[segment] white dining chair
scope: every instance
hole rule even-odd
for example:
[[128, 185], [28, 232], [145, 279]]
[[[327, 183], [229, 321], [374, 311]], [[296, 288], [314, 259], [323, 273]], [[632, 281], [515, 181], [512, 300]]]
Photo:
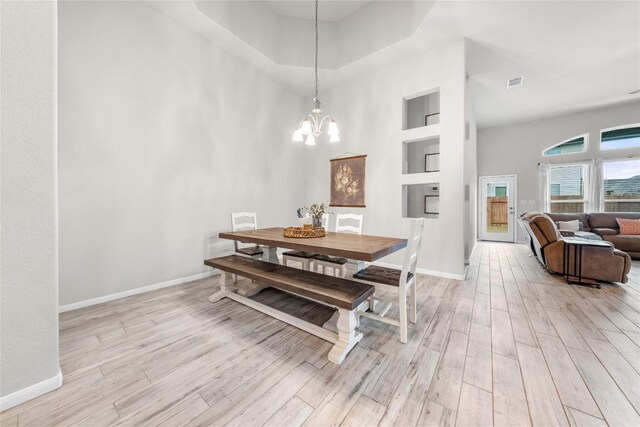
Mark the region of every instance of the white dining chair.
[[[283, 253], [282, 262], [284, 266], [288, 266], [289, 263], [293, 261], [294, 262], [301, 263], [302, 269], [309, 271], [313, 270], [313, 263], [314, 259], [318, 254], [301, 251], [297, 251], [288, 251]], [[322, 226], [326, 231], [328, 228], [329, 218], [329, 214], [323, 214], [321, 220]], [[309, 218], [308, 212], [304, 217]]]
[[[255, 212], [252, 213], [248, 212], [231, 213], [232, 231], [254, 230], [257, 229], [257, 216]], [[262, 258], [263, 254], [263, 249], [258, 245], [252, 244], [246, 245], [234, 240], [234, 245], [236, 253], [256, 259]]]
[[[325, 255], [316, 255], [313, 260], [314, 270], [326, 274], [326, 269], [331, 269], [332, 274], [337, 277], [344, 277], [346, 273], [346, 267], [347, 259], [340, 257], [333, 257]], [[341, 232], [345, 233], [362, 234], [363, 224], [363, 214], [337, 214], [335, 231], [339, 233]]]
[[[360, 317], [365, 317], [400, 327], [400, 342], [407, 343], [408, 327], [407, 317], [412, 324], [416, 322], [417, 312], [416, 277], [415, 273], [421, 244], [425, 218], [420, 218], [412, 221], [410, 235], [405, 253], [402, 270], [394, 269], [372, 265], [353, 275], [354, 279], [360, 280], [375, 286], [376, 292], [370, 300], [370, 307], [374, 306], [374, 301], [383, 303], [377, 313], [370, 311], [357, 311], [358, 324]], [[399, 319], [386, 316], [393, 303], [393, 299], [383, 298], [378, 295], [384, 291], [397, 291], [398, 297]], [[407, 315], [407, 296], [410, 296], [409, 314]]]

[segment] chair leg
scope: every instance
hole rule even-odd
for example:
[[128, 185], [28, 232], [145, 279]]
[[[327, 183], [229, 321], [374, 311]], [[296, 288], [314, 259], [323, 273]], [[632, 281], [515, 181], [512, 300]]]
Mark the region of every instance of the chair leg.
[[417, 296], [416, 283], [415, 280], [411, 286], [410, 295], [411, 293], [410, 302], [410, 313], [409, 320], [410, 322], [415, 324], [417, 319]]
[[408, 329], [407, 320], [406, 290], [406, 286], [399, 286], [399, 314], [400, 340], [403, 344], [407, 342]]

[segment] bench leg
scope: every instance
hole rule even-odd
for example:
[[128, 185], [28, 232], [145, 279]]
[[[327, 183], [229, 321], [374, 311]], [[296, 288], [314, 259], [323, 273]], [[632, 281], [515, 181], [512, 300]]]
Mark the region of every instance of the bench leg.
[[334, 363], [339, 364], [343, 361], [347, 354], [362, 338], [362, 333], [356, 331], [356, 317], [355, 310], [349, 310], [338, 308], [339, 316], [337, 324], [338, 334], [338, 340], [329, 352], [328, 359]]
[[238, 288], [234, 285], [235, 281], [233, 275], [229, 273], [223, 271], [220, 277], [220, 290], [216, 292], [209, 297], [210, 302], [214, 303], [225, 297], [230, 293], [234, 292]]
[[269, 286], [253, 281], [249, 283], [243, 283], [237, 285], [238, 289], [238, 294], [243, 296], [248, 297], [255, 295], [262, 291]]

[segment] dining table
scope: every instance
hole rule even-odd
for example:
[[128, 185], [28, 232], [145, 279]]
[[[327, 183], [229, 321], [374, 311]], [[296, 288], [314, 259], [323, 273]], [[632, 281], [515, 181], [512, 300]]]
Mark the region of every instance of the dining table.
[[[284, 237], [284, 227], [270, 227], [238, 231], [220, 232], [218, 236], [222, 239], [233, 240], [242, 243], [260, 245], [263, 252], [261, 260], [279, 264], [279, 259], [277, 253], [278, 248], [296, 250], [335, 257], [346, 258], [346, 278], [350, 279], [353, 274], [364, 268], [366, 262], [373, 262], [402, 249], [407, 246], [407, 239], [341, 232], [326, 232], [324, 237], [304, 238]], [[249, 297], [255, 295], [268, 286], [254, 282], [239, 284], [241, 296]], [[336, 316], [323, 325], [329, 329], [335, 329]], [[209, 300], [215, 300], [219, 297], [214, 293]], [[364, 302], [368, 308], [369, 301]]]
[[262, 260], [278, 263], [277, 249], [282, 248], [303, 251], [317, 254], [348, 259], [347, 268], [355, 272], [363, 268], [365, 262], [372, 262], [407, 247], [407, 239], [340, 232], [326, 232], [324, 237], [304, 238], [284, 237], [284, 227], [272, 227], [230, 232], [222, 232], [218, 234], [221, 239], [234, 240], [243, 243], [260, 245], [264, 248]]
[[[346, 259], [346, 277], [331, 279], [327, 276], [300, 270], [300, 281], [295, 280], [294, 268], [281, 266], [271, 269], [262, 267], [263, 272], [260, 280], [238, 280], [237, 276], [223, 272], [220, 279], [220, 289], [208, 298], [213, 303], [223, 298], [228, 298], [281, 320], [334, 343], [332, 350], [329, 354], [329, 360], [340, 364], [346, 354], [362, 337], [362, 333], [355, 331], [355, 313], [373, 309], [370, 304], [375, 302], [375, 298], [365, 298], [348, 312], [344, 309], [337, 309], [331, 318], [321, 326], [311, 324], [250, 298], [266, 288], [277, 281], [276, 276], [282, 277], [283, 267], [298, 288], [294, 294], [335, 308], [334, 304], [321, 301], [304, 294], [313, 293], [312, 288], [307, 290], [306, 286], [313, 287], [321, 276], [333, 281], [338, 286], [358, 286], [352, 279], [352, 275], [363, 268], [366, 262], [373, 262], [407, 247], [407, 239], [340, 232], [327, 232], [321, 237], [301, 238], [285, 237], [283, 227], [273, 227], [237, 231], [221, 232], [218, 237], [246, 244], [259, 245], [262, 252], [261, 262], [280, 264], [277, 249], [290, 249]], [[225, 257], [206, 260], [205, 264], [214, 267], [223, 266]], [[242, 276], [242, 270], [238, 270], [234, 273]], [[310, 275], [317, 275], [313, 280]]]

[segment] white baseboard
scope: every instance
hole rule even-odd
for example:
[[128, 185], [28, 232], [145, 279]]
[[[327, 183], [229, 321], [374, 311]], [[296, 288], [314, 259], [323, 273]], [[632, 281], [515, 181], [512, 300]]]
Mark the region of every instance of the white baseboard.
[[61, 313], [86, 307], [110, 301], [159, 289], [177, 285], [204, 278], [212, 276], [221, 273], [216, 269], [212, 269], [211, 271], [194, 275], [171, 280], [159, 283], [141, 287], [103, 296], [60, 306], [58, 311]]
[[[465, 274], [455, 274], [437, 271], [420, 268], [416, 268], [416, 272], [421, 274], [425, 274], [433, 276], [451, 279], [460, 280], [465, 280]], [[379, 262], [375, 262], [372, 264], [384, 267], [399, 269], [403, 269], [401, 265]]]
[[35, 398], [52, 391], [62, 386], [63, 380], [63, 376], [60, 367], [56, 376], [45, 380], [5, 396], [0, 397], [0, 411], [3, 411]]

